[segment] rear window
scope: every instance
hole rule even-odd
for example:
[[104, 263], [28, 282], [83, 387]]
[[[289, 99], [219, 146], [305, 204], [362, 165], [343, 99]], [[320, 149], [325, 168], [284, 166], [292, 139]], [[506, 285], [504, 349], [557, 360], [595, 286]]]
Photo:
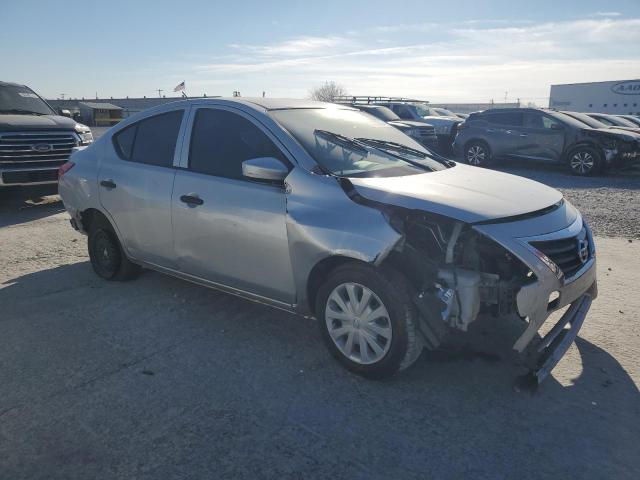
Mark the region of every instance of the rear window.
[[135, 162], [165, 167], [172, 167], [173, 159], [179, 130], [184, 110], [178, 110], [150, 117], [135, 123], [115, 134], [113, 138], [114, 145], [119, 156], [123, 159]]

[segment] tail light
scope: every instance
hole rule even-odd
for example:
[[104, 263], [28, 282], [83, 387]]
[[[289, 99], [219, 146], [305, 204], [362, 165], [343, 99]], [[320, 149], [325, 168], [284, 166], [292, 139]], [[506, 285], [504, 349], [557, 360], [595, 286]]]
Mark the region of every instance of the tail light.
[[58, 172], [58, 180], [60, 180], [65, 173], [75, 166], [75, 162], [68, 161], [59, 167]]

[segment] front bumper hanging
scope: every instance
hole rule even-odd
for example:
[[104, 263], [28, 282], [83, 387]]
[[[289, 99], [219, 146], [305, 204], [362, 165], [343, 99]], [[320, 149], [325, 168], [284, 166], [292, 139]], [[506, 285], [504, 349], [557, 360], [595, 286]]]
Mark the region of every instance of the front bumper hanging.
[[[553, 368], [557, 365], [577, 336], [592, 303], [592, 296], [589, 292], [584, 294], [571, 304], [555, 326], [542, 338], [537, 346], [537, 352], [540, 356], [536, 367], [531, 373], [539, 385], [550, 373]], [[569, 328], [565, 328], [568, 324]]]

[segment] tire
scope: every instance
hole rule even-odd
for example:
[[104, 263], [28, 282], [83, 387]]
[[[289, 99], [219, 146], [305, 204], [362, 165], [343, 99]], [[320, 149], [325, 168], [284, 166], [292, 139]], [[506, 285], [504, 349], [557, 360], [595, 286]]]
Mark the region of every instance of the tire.
[[[418, 314], [408, 294], [412, 289], [403, 276], [393, 270], [380, 270], [367, 265], [347, 264], [331, 272], [319, 289], [316, 298], [316, 312], [322, 337], [332, 355], [345, 367], [350, 371], [370, 379], [384, 379], [412, 365], [422, 352], [423, 346], [417, 330]], [[350, 287], [357, 302], [349, 302], [349, 291]], [[369, 301], [363, 306], [365, 291], [370, 293]], [[336, 295], [342, 298], [346, 311], [336, 300]], [[371, 317], [373, 312], [378, 312], [379, 316]], [[382, 313], [381, 306], [386, 312], [386, 316]], [[354, 315], [360, 309], [360, 315]], [[375, 342], [379, 350], [374, 349]], [[365, 345], [363, 350], [361, 339]], [[355, 306], [363, 309], [351, 308]]]
[[484, 167], [491, 163], [492, 161], [491, 151], [488, 145], [482, 141], [471, 141], [466, 144], [464, 150], [464, 160], [467, 164], [480, 167]]
[[600, 151], [590, 146], [581, 146], [571, 150], [567, 156], [567, 164], [570, 170], [574, 175], [581, 176], [588, 176], [596, 174], [602, 171], [603, 167], [602, 155]]
[[112, 227], [103, 220], [98, 220], [92, 223], [88, 236], [88, 251], [92, 267], [97, 275], [107, 280], [120, 281], [135, 279], [139, 274], [142, 268], [128, 260]]

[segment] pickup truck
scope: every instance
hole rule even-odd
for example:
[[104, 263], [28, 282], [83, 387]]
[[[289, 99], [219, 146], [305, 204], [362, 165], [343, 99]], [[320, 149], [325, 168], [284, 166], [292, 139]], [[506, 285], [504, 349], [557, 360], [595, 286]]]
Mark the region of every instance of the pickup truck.
[[68, 111], [57, 112], [43, 99], [27, 86], [14, 83], [0, 82], [0, 188], [25, 185], [57, 184], [58, 170], [68, 159], [74, 147], [85, 146], [93, 142], [91, 130], [86, 126], [71, 119]]

